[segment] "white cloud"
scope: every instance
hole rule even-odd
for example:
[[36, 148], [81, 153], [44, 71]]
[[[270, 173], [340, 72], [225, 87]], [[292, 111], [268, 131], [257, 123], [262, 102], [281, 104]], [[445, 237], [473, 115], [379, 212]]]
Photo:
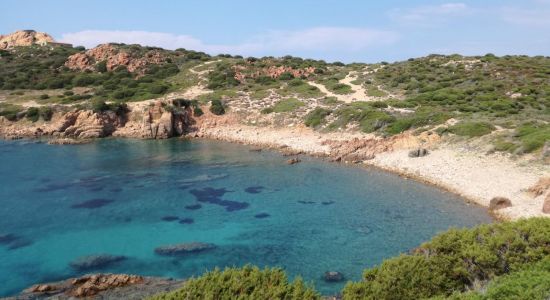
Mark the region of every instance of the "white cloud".
[[[550, 26], [550, 9], [545, 7], [525, 9], [523, 8], [506, 7], [501, 10], [501, 18], [505, 21], [512, 24], [521, 25], [533, 26], [538, 27], [542, 26], [543, 27]], [[546, 4], [550, 3], [550, 0], [542, 2], [542, 0], [537, 1], [542, 4]]]
[[140, 44], [150, 46], [156, 46], [169, 49], [183, 48], [202, 51], [214, 54], [225, 53], [248, 55], [277, 55], [298, 53], [304, 51], [327, 52], [338, 51], [342, 53], [354, 53], [380, 46], [391, 44], [397, 41], [399, 37], [395, 32], [365, 28], [341, 27], [316, 27], [303, 30], [293, 31], [271, 31], [257, 36], [238, 44], [208, 44], [195, 37], [187, 35], [179, 35], [159, 32], [137, 31], [113, 31], [91, 30], [62, 34], [60, 41], [84, 46], [90, 48], [102, 43], [115, 42], [130, 44]]
[[390, 12], [390, 16], [393, 20], [405, 23], [429, 23], [438, 22], [450, 17], [462, 16], [468, 13], [471, 9], [464, 3], [443, 3], [445, 4], [426, 6], [421, 6], [406, 10], [400, 9], [395, 9]]

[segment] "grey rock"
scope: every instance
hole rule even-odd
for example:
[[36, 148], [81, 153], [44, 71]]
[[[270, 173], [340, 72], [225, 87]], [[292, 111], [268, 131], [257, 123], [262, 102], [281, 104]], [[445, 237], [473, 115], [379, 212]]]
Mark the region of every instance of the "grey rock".
[[162, 246], [155, 248], [155, 253], [159, 255], [166, 256], [175, 256], [201, 252], [213, 249], [217, 247], [214, 244], [198, 242], [192, 242], [188, 243], [185, 243], [172, 245]]

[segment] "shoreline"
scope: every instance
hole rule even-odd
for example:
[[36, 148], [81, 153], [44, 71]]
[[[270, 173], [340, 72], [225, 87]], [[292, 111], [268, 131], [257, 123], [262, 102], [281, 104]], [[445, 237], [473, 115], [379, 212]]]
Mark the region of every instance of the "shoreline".
[[[503, 155], [497, 154], [487, 155], [471, 149], [462, 149], [458, 146], [439, 143], [427, 145], [430, 153], [426, 157], [408, 158], [408, 152], [419, 145], [413, 143], [405, 143], [387, 151], [383, 151], [363, 160], [355, 161], [341, 161], [345, 163], [354, 163], [362, 167], [370, 167], [433, 186], [458, 196], [468, 203], [478, 205], [484, 208], [497, 220], [515, 220], [523, 218], [548, 216], [541, 212], [544, 200], [542, 196], [534, 198], [525, 191], [535, 184], [539, 179], [550, 175], [550, 167], [520, 160], [515, 161]], [[279, 151], [285, 155], [300, 154], [313, 156], [335, 161], [332, 149], [324, 144], [328, 139], [335, 138], [345, 142], [362, 134], [341, 134], [337, 137], [332, 134], [323, 134], [304, 128], [278, 128], [254, 127], [242, 125], [205, 127], [197, 137], [242, 144]], [[512, 207], [495, 210], [489, 210], [490, 199], [504, 196], [512, 201]]]
[[[539, 162], [530, 161], [525, 156], [514, 160], [508, 156], [500, 154], [487, 154], [480, 145], [454, 142], [447, 143], [438, 135], [428, 131], [416, 135], [408, 132], [386, 138], [357, 132], [334, 132], [322, 133], [301, 125], [292, 125], [280, 127], [244, 125], [238, 115], [230, 113], [222, 116], [215, 116], [206, 110], [205, 116], [193, 119], [192, 127], [187, 128], [189, 132], [170, 136], [184, 138], [202, 138], [243, 144], [259, 148], [277, 150], [287, 157], [303, 154], [338, 162], [353, 163], [363, 166], [372, 167], [436, 187], [459, 196], [469, 203], [474, 203], [485, 208], [499, 220], [514, 220], [522, 218], [550, 215], [542, 213], [544, 202], [544, 195], [534, 198], [525, 191], [536, 184], [539, 179], [550, 176], [550, 166]], [[96, 132], [98, 115], [87, 112], [69, 113], [60, 116], [50, 124], [0, 123], [0, 131], [6, 140], [11, 137], [37, 139], [48, 138], [50, 144], [76, 144], [104, 137], [120, 138], [159, 139], [171, 137], [167, 136], [146, 135], [145, 127], [138, 117], [144, 114], [145, 107], [136, 108], [144, 103], [132, 104], [133, 113], [126, 124], [108, 123], [115, 127], [110, 135], [79, 135], [76, 139], [63, 130], [68, 116], [77, 114], [83, 121], [78, 121], [74, 127], [83, 132]], [[512, 201], [512, 206], [494, 211], [489, 209], [491, 198], [504, 197]], [[409, 151], [419, 149], [429, 150], [427, 156], [409, 158]], [[163, 128], [168, 128], [171, 124], [165, 124]]]

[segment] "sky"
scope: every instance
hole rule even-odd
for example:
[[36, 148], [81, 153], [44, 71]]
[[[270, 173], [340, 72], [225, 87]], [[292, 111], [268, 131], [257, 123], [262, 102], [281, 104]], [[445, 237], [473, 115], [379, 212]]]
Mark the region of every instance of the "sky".
[[388, 0], [384, 1], [354, 0], [227, 0], [158, 0], [154, 1], [128, 0], [0, 0], [3, 12], [0, 18], [0, 35], [23, 29], [32, 29], [51, 34], [56, 40], [90, 48], [102, 43], [110, 42], [135, 43], [169, 49], [183, 48], [207, 52], [214, 55], [224, 53], [261, 57], [290, 55], [329, 61], [364, 62], [396, 61], [433, 54], [483, 55], [489, 53], [499, 55], [516, 54], [550, 56], [550, 0], [495, 1], [455, 1]]

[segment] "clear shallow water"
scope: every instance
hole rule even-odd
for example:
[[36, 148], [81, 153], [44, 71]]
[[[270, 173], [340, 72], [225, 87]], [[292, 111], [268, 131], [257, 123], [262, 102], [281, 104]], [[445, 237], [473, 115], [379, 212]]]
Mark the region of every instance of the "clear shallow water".
[[[274, 152], [250, 152], [246, 146], [210, 141], [163, 141], [103, 140], [91, 144], [70, 146], [53, 146], [30, 141], [0, 142], [0, 236], [10, 234], [18, 238], [13, 242], [0, 244], [0, 296], [11, 295], [32, 284], [81, 275], [69, 266], [70, 262], [81, 256], [97, 254], [126, 255], [129, 259], [100, 271], [174, 277], [188, 277], [212, 268], [250, 263], [262, 266], [281, 266], [292, 276], [299, 274], [324, 294], [337, 293], [345, 283], [323, 283], [322, 274], [330, 269], [343, 272], [347, 279], [358, 280], [364, 268], [378, 264], [384, 259], [407, 251], [441, 231], [453, 226], [463, 227], [491, 221], [489, 215], [479, 207], [471, 206], [452, 194], [384, 172], [340, 165], [306, 157], [301, 164], [290, 166], [285, 164], [286, 158]], [[154, 254], [154, 248], [162, 245], [198, 241], [217, 244], [216, 250], [180, 257], [162, 257]], [[162, 221], [168, 216], [193, 220], [185, 223]]]

